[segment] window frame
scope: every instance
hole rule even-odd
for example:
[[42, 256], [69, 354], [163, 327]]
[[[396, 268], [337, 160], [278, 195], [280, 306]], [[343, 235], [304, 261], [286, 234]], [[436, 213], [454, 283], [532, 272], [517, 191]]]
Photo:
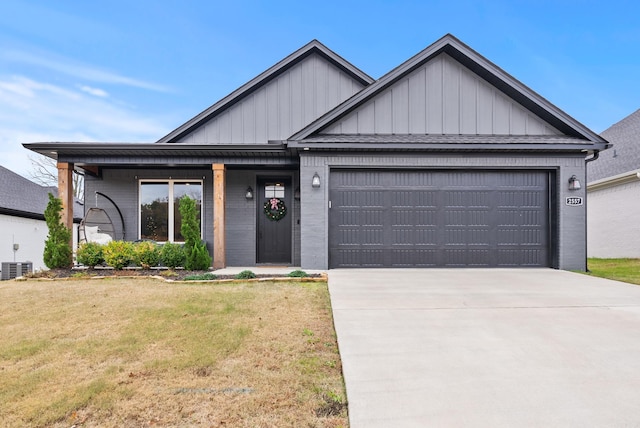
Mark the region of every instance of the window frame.
[[166, 183], [168, 186], [168, 205], [167, 222], [168, 220], [167, 231], [168, 237], [167, 241], [156, 241], [161, 244], [166, 242], [179, 243], [184, 243], [184, 241], [178, 241], [174, 240], [176, 234], [175, 229], [175, 223], [174, 184], [194, 183], [198, 183], [201, 189], [200, 212], [200, 238], [204, 240], [204, 205], [205, 185], [203, 179], [191, 179], [187, 178], [183, 179], [141, 179], [138, 179], [138, 198], [137, 209], [138, 231], [137, 235], [139, 240], [142, 240], [142, 204], [141, 197], [143, 184], [148, 183]]

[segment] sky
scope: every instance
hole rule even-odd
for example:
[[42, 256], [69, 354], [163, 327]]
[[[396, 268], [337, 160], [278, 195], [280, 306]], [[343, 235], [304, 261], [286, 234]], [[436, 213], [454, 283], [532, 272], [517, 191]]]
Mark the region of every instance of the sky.
[[598, 134], [640, 108], [640, 2], [619, 0], [599, 1], [557, 0], [417, 1], [334, 1], [152, 0], [69, 1], [3, 0], [0, 4], [0, 164], [28, 178], [34, 169], [28, 157], [37, 155], [21, 147], [24, 142], [154, 142], [308, 42], [316, 39], [376, 80], [447, 33], [453, 35]]

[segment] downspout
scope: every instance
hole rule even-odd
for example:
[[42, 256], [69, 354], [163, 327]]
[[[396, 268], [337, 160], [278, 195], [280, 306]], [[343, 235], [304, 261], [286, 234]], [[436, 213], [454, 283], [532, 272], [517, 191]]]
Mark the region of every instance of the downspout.
[[584, 191], [585, 199], [585, 223], [584, 221], [585, 229], [585, 260], [586, 272], [589, 272], [588, 261], [587, 246], [588, 248], [588, 229], [587, 208], [588, 204], [587, 195], [587, 191], [586, 187], [588, 182], [587, 177], [588, 172], [587, 168], [587, 164], [598, 159], [599, 157], [599, 150], [596, 150], [590, 158], [585, 158], [585, 193]]
[[[599, 151], [596, 151], [592, 154], [594, 155], [590, 158], [585, 159], [585, 163], [588, 163], [597, 160], [599, 157]], [[586, 184], [586, 179], [585, 181], [585, 186]]]

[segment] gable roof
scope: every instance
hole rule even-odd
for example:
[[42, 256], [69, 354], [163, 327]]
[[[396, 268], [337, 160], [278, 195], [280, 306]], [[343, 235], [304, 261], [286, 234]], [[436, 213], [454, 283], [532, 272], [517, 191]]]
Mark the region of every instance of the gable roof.
[[602, 132], [602, 136], [613, 144], [613, 148], [601, 154], [598, 160], [588, 164], [588, 182], [596, 181], [615, 176], [631, 171], [640, 169], [640, 108], [638, 110], [621, 120]]
[[[597, 151], [606, 148], [607, 142], [601, 137], [568, 115], [472, 49], [450, 34], [448, 34], [388, 73], [334, 109], [290, 137], [290, 141], [296, 146], [296, 142], [303, 141], [313, 136], [317, 136], [350, 113], [380, 94], [402, 79], [440, 54], [445, 53], [460, 63], [559, 131], [566, 136], [588, 141], [598, 144]], [[381, 136], [378, 140], [383, 141], [385, 137]]]
[[168, 134], [157, 141], [157, 143], [174, 143], [179, 139], [238, 102], [291, 68], [312, 54], [318, 54], [330, 63], [364, 86], [371, 84], [375, 80], [335, 53], [315, 39], [291, 54], [245, 84]]
[[[2, 186], [0, 186], [0, 214], [4, 214], [13, 216], [43, 220], [45, 210], [49, 201], [48, 194], [51, 193], [56, 197], [58, 192], [58, 188], [41, 186], [0, 165], [0, 182], [2, 182]], [[74, 213], [77, 215], [82, 212], [82, 207], [77, 200], [74, 204]]]

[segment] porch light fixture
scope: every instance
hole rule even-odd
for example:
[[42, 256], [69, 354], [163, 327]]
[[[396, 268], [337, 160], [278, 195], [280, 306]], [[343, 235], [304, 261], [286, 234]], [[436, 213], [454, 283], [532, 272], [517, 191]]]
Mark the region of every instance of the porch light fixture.
[[253, 190], [251, 186], [250, 186], [246, 189], [245, 194], [245, 198], [248, 200], [252, 200], [253, 198]]
[[320, 177], [317, 172], [313, 175], [312, 182], [311, 184], [313, 188], [320, 188], [321, 183], [320, 181]]
[[300, 189], [301, 188], [297, 187], [296, 188], [294, 191], [294, 199], [296, 200], [300, 200]]
[[569, 190], [580, 190], [581, 188], [581, 184], [576, 175], [572, 175], [569, 179], [568, 181], [569, 183]]

